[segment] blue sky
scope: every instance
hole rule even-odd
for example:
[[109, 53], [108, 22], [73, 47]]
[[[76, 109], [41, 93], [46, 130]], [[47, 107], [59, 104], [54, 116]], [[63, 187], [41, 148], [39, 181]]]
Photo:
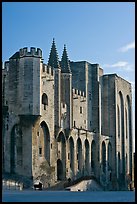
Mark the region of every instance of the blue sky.
[[[135, 88], [135, 3], [131, 2], [57, 2], [2, 2], [2, 61], [8, 60], [15, 52], [24, 47], [38, 47], [42, 49], [43, 53], [44, 62], [47, 63], [53, 38], [55, 38], [55, 40], [60, 60], [61, 58], [64, 44], [66, 44], [69, 58], [72, 61], [78, 61], [85, 60], [92, 63], [98, 63], [104, 70], [104, 74], [109, 73], [115, 73], [132, 83], [133, 91], [133, 113], [135, 112], [135, 94], [134, 96]], [[133, 115], [133, 133], [135, 124], [134, 115]]]

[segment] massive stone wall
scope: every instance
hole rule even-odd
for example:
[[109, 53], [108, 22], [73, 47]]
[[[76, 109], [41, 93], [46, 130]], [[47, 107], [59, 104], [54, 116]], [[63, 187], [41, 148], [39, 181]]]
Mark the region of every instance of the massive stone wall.
[[[118, 184], [122, 172], [124, 172], [124, 182], [126, 179], [126, 174], [132, 174], [132, 101], [131, 84], [114, 74], [108, 75], [103, 75], [103, 71], [98, 64], [91, 64], [85, 61], [77, 62], [71, 62], [72, 77], [70, 73], [62, 73], [60, 68], [53, 68], [43, 63], [41, 50], [33, 48], [30, 49], [24, 48], [12, 56], [6, 64], [6, 69], [2, 72], [6, 75], [3, 79], [4, 89], [5, 93], [3, 91], [4, 105], [8, 105], [9, 110], [8, 112], [9, 116], [4, 119], [4, 161], [5, 171], [11, 173], [14, 168], [14, 173], [42, 180], [45, 187], [52, 185], [58, 180], [71, 178], [72, 180], [83, 176], [94, 174], [99, 181], [106, 187], [116, 179]], [[21, 137], [16, 136], [15, 127], [20, 127]]]
[[86, 104], [86, 98], [84, 92], [82, 92], [76, 89], [73, 89], [73, 127], [76, 127], [80, 129], [87, 129], [87, 119]]

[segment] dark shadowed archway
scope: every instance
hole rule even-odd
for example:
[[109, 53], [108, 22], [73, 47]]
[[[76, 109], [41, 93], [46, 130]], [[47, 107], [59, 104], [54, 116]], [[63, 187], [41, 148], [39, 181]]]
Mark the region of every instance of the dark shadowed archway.
[[70, 157], [70, 167], [73, 173], [74, 173], [74, 142], [72, 137], [69, 138], [69, 143]]
[[96, 169], [96, 144], [94, 140], [93, 139], [91, 146], [91, 168], [94, 173]]
[[103, 171], [105, 174], [106, 170], [106, 146], [104, 140], [102, 143], [102, 165]]
[[118, 179], [120, 179], [121, 170], [120, 157], [120, 152], [118, 152], [117, 165], [118, 163], [117, 167], [118, 175]]
[[85, 141], [85, 169], [88, 174], [89, 174], [89, 143], [87, 139]]
[[112, 146], [110, 142], [108, 144], [108, 169], [111, 170], [112, 170]]
[[81, 140], [79, 137], [77, 140], [77, 155], [78, 165], [78, 169], [81, 173], [82, 171], [82, 145]]
[[47, 161], [50, 165], [50, 138], [49, 129], [46, 123], [44, 122], [46, 121], [42, 121], [40, 125], [39, 141], [39, 156], [44, 157]]
[[57, 180], [62, 180], [63, 178], [63, 165], [61, 160], [59, 158], [57, 161]]
[[[66, 143], [65, 136], [63, 132], [60, 132], [57, 138], [57, 154], [58, 160], [56, 161], [60, 163], [57, 163], [57, 170], [58, 168], [57, 173], [58, 171], [61, 173], [59, 174], [60, 176], [59, 180], [60, 178], [60, 180], [65, 179], [66, 175], [66, 170], [65, 172], [66, 166]], [[61, 174], [62, 172], [62, 175], [60, 175]], [[61, 169], [63, 170], [60, 170]]]

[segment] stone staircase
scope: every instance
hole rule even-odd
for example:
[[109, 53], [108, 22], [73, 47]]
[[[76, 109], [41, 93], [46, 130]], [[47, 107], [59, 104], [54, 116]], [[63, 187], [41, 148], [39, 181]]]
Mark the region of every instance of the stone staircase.
[[45, 190], [49, 191], [53, 191], [64, 190], [64, 187], [67, 182], [68, 184], [68, 181], [64, 180], [62, 181], [58, 181], [55, 185], [45, 189]]
[[73, 181], [68, 182], [64, 184], [64, 186], [65, 190], [76, 191], [100, 191], [104, 190], [102, 186], [99, 181], [98, 181], [94, 175], [90, 175], [92, 176], [83, 176]]

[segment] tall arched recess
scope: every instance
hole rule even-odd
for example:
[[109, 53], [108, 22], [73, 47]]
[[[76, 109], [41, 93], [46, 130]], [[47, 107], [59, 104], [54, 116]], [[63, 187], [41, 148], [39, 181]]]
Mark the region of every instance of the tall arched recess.
[[[41, 153], [44, 158], [45, 156], [46, 161], [50, 164], [50, 138], [49, 129], [46, 123], [44, 122], [46, 121], [42, 121], [40, 125], [40, 131], [39, 146], [39, 154]], [[41, 147], [41, 152], [40, 150]]]
[[118, 134], [118, 138], [120, 138], [120, 114], [119, 105], [117, 105], [117, 124]]
[[83, 173], [82, 172], [82, 143], [80, 138], [78, 138], [77, 141], [77, 156], [78, 164], [78, 168], [79, 172]]
[[121, 165], [122, 169], [121, 167], [122, 170], [122, 174], [121, 177], [122, 175], [124, 180], [125, 170], [125, 139], [124, 124], [124, 102], [122, 93], [120, 90], [119, 94], [120, 104], [120, 119], [121, 123], [120, 127], [121, 143], [122, 160], [122, 164], [121, 162], [122, 166]]
[[74, 174], [74, 142], [72, 137], [70, 137], [69, 139], [69, 143], [70, 157], [70, 168]]
[[93, 139], [91, 146], [91, 169], [95, 174], [96, 168], [96, 144], [94, 140]]
[[87, 173], [88, 175], [89, 173], [89, 143], [87, 139], [85, 141], [85, 169]]
[[66, 170], [66, 142], [65, 137], [63, 132], [60, 132], [57, 138], [57, 178], [58, 180], [62, 180], [65, 179], [66, 175], [65, 168]]
[[112, 146], [110, 142], [108, 144], [108, 169], [111, 170], [112, 170]]
[[102, 164], [103, 172], [106, 173], [106, 146], [104, 140], [102, 143]]
[[131, 107], [131, 101], [129, 96], [128, 94], [126, 99], [127, 101], [127, 121], [128, 121], [127, 125], [127, 129], [128, 135], [127, 136], [129, 140], [128, 139], [129, 143], [129, 173], [132, 177], [132, 123], [130, 122], [132, 122]]
[[13, 126], [11, 133], [10, 149], [10, 172], [13, 173], [19, 173], [20, 168], [22, 168], [22, 159], [23, 161], [22, 152], [22, 132], [21, 127], [17, 124]]

